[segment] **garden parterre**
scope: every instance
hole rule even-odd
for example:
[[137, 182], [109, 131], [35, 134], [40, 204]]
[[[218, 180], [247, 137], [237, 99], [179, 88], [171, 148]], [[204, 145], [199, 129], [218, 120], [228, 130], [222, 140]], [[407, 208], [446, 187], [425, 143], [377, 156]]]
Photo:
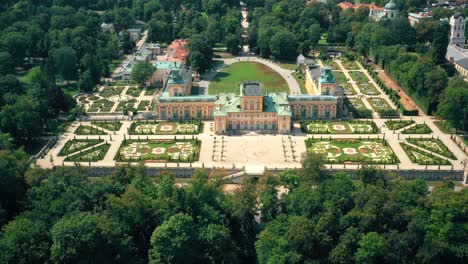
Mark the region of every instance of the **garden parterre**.
[[449, 165], [451, 164], [448, 160], [437, 157], [414, 147], [408, 145], [404, 143], [400, 143], [401, 146], [407, 155], [413, 163], [416, 163], [420, 165]]
[[117, 154], [116, 159], [118, 161], [132, 162], [133, 161], [144, 161], [151, 162], [149, 161], [171, 162], [169, 161], [178, 162], [190, 162], [198, 160], [201, 143], [202, 142], [194, 138], [193, 140], [127, 140], [123, 142]]
[[318, 139], [310, 138], [306, 140], [306, 148], [310, 153], [323, 154], [329, 164], [359, 163], [366, 164], [394, 164], [398, 163], [398, 159], [385, 140], [381, 139]]
[[314, 134], [371, 134], [378, 133], [378, 129], [373, 121], [364, 121], [356, 120], [354, 121], [304, 121], [302, 124], [303, 131], [307, 133]]
[[202, 130], [202, 124], [199, 120], [194, 122], [134, 122], [132, 123], [129, 129], [129, 134], [134, 135], [157, 135], [180, 134], [197, 134]]
[[433, 152], [448, 158], [452, 159], [456, 159], [456, 158], [446, 145], [444, 145], [442, 141], [438, 139], [432, 138], [407, 138], [406, 141], [417, 146]]

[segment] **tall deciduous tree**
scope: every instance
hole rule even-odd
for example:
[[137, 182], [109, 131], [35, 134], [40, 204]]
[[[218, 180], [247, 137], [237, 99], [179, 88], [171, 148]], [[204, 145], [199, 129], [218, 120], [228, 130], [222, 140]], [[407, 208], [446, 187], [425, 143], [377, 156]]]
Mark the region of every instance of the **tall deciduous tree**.
[[432, 44], [432, 61], [436, 64], [444, 64], [446, 61], [445, 56], [447, 52], [447, 48], [449, 41], [449, 34], [450, 26], [447, 22], [443, 21], [445, 22], [440, 22], [438, 26], [434, 29], [434, 38]]
[[76, 79], [77, 75], [77, 57], [76, 53], [74, 49], [70, 47], [62, 47], [53, 51], [52, 55], [57, 73], [61, 76], [62, 79], [68, 81]]
[[140, 84], [144, 84], [147, 80], [149, 80], [156, 69], [155, 68], [150, 62], [146, 61], [140, 61], [135, 64], [132, 68], [131, 76], [132, 80]]

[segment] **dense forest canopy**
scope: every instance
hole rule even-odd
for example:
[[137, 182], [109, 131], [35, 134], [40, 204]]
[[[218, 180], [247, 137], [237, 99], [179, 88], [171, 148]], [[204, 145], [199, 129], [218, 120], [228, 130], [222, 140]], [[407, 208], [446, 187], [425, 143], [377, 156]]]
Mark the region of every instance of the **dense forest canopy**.
[[[364, 167], [358, 172], [359, 180], [354, 182], [346, 173], [333, 173], [322, 168], [320, 157], [312, 156], [305, 159], [302, 169], [286, 171], [278, 176], [267, 174], [258, 182], [252, 179], [247, 180], [233, 193], [223, 192], [222, 170], [215, 170], [208, 175], [202, 171], [197, 171], [188, 186], [176, 186], [172, 174], [163, 172], [154, 179], [148, 176], [144, 167], [119, 166], [112, 175], [91, 180], [83, 168], [58, 168], [54, 170], [27, 169], [13, 163], [22, 159], [18, 157], [10, 157], [10, 163], [0, 163], [1, 175], [11, 175], [9, 186], [0, 191], [0, 201], [3, 208], [1, 221], [2, 229], [0, 236], [0, 262], [5, 263], [75, 263], [80, 262], [125, 263], [284, 263], [462, 263], [468, 260], [467, 228], [468, 214], [468, 191], [454, 192], [450, 180], [431, 194], [424, 180], [409, 181], [398, 178], [385, 178], [382, 171]], [[287, 188], [289, 192], [278, 194], [281, 188]]]

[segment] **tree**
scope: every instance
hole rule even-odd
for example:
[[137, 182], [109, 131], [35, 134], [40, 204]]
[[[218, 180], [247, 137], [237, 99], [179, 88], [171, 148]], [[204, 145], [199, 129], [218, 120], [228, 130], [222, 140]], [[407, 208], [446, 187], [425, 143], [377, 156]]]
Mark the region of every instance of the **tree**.
[[33, 138], [42, 134], [43, 127], [40, 121], [42, 118], [38, 112], [38, 103], [28, 95], [17, 96], [12, 104], [5, 105], [0, 112], [0, 125], [2, 132], [10, 133], [12, 136], [16, 144], [21, 145], [29, 143]]
[[234, 55], [237, 55], [241, 50], [242, 40], [241, 35], [229, 33], [225, 38], [225, 44], [228, 52]]
[[51, 233], [53, 243], [51, 247], [51, 257], [52, 261], [58, 263], [97, 262], [102, 263], [131, 262], [133, 259], [133, 247], [128, 236], [122, 230], [118, 223], [112, 221], [102, 213], [79, 212], [66, 216], [57, 222], [52, 228]]
[[125, 30], [122, 37], [122, 49], [124, 54], [130, 54], [133, 50], [134, 46], [135, 48], [135, 44], [134, 42], [131, 38], [130, 34]]
[[297, 55], [297, 44], [296, 39], [294, 34], [287, 30], [283, 29], [275, 33], [271, 39], [269, 45], [272, 55], [279, 59], [294, 59]]
[[8, 223], [4, 228], [2, 237], [0, 239], [0, 247], [2, 250], [2, 254], [0, 254], [0, 261], [3, 263], [44, 263], [48, 261], [50, 244], [49, 229], [45, 223], [36, 219], [34, 220], [24, 217], [20, 217]]
[[0, 76], [0, 105], [4, 104], [6, 98], [3, 98], [7, 95], [18, 95], [23, 93], [25, 89], [24, 88], [16, 77], [16, 76], [9, 74], [8, 74], [4, 76]]
[[144, 84], [147, 80], [149, 80], [156, 69], [155, 68], [150, 62], [146, 61], [140, 61], [135, 64], [132, 68], [131, 76], [132, 80], [140, 84]]
[[150, 263], [195, 263], [196, 258], [195, 249], [196, 244], [194, 239], [195, 235], [194, 224], [193, 220], [190, 216], [180, 213], [171, 217], [160, 226], [155, 229], [151, 238], [151, 249], [149, 252]]
[[450, 80], [447, 88], [443, 91], [442, 99], [439, 104], [437, 109], [437, 113], [445, 119], [455, 128], [460, 129], [466, 131], [468, 128], [468, 86], [466, 82], [461, 78], [457, 77]]
[[189, 61], [193, 69], [199, 74], [203, 74], [211, 67], [212, 63], [213, 56], [212, 47], [210, 43], [208, 42], [206, 37], [202, 35], [195, 35], [190, 38], [189, 44]]
[[55, 67], [62, 79], [68, 81], [76, 79], [77, 75], [77, 57], [76, 53], [74, 49], [70, 47], [60, 47], [52, 52], [52, 55], [54, 62]]
[[94, 84], [90, 70], [86, 70], [83, 74], [81, 74], [78, 84], [79, 89], [84, 92], [89, 92], [93, 90]]
[[440, 22], [436, 27], [434, 30], [434, 38], [432, 44], [432, 61], [436, 64], [441, 65], [439, 64], [444, 64], [446, 61], [445, 56], [447, 52], [447, 48], [449, 41], [449, 35], [450, 25], [446, 22]]
[[[0, 211], [4, 210], [1, 218], [0, 216], [0, 227], [3, 223], [3, 221], [11, 219], [15, 215], [21, 210], [21, 202], [23, 202], [27, 187], [24, 180], [24, 174], [28, 167], [28, 158], [26, 154], [23, 150], [0, 150], [0, 175], [2, 175], [0, 178]], [[7, 219], [1, 219], [3, 217]]]
[[362, 237], [358, 243], [359, 247], [355, 255], [356, 263], [382, 263], [383, 257], [385, 254], [385, 238], [378, 234], [379, 233], [371, 232]]
[[317, 154], [312, 154], [308, 153], [303, 156], [302, 161], [302, 168], [300, 172], [301, 180], [304, 184], [311, 185], [319, 183], [326, 179], [327, 173], [324, 166], [324, 156]]
[[169, 24], [164, 21], [162, 21], [154, 18], [149, 21], [148, 26], [148, 41], [153, 42], [166, 42], [164, 43], [170, 42], [172, 36], [171, 35], [171, 31], [169, 25]]
[[0, 52], [0, 75], [2, 75], [9, 74], [14, 72], [14, 61], [11, 55], [7, 52]]

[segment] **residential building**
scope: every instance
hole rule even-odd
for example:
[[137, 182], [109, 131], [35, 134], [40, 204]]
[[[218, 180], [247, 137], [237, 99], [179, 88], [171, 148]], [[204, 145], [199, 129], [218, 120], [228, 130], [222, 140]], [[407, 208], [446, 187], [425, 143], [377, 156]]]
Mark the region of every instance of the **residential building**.
[[420, 22], [424, 20], [430, 20], [432, 17], [432, 12], [428, 11], [430, 12], [409, 13], [408, 14], [408, 19], [410, 23], [413, 27]]

